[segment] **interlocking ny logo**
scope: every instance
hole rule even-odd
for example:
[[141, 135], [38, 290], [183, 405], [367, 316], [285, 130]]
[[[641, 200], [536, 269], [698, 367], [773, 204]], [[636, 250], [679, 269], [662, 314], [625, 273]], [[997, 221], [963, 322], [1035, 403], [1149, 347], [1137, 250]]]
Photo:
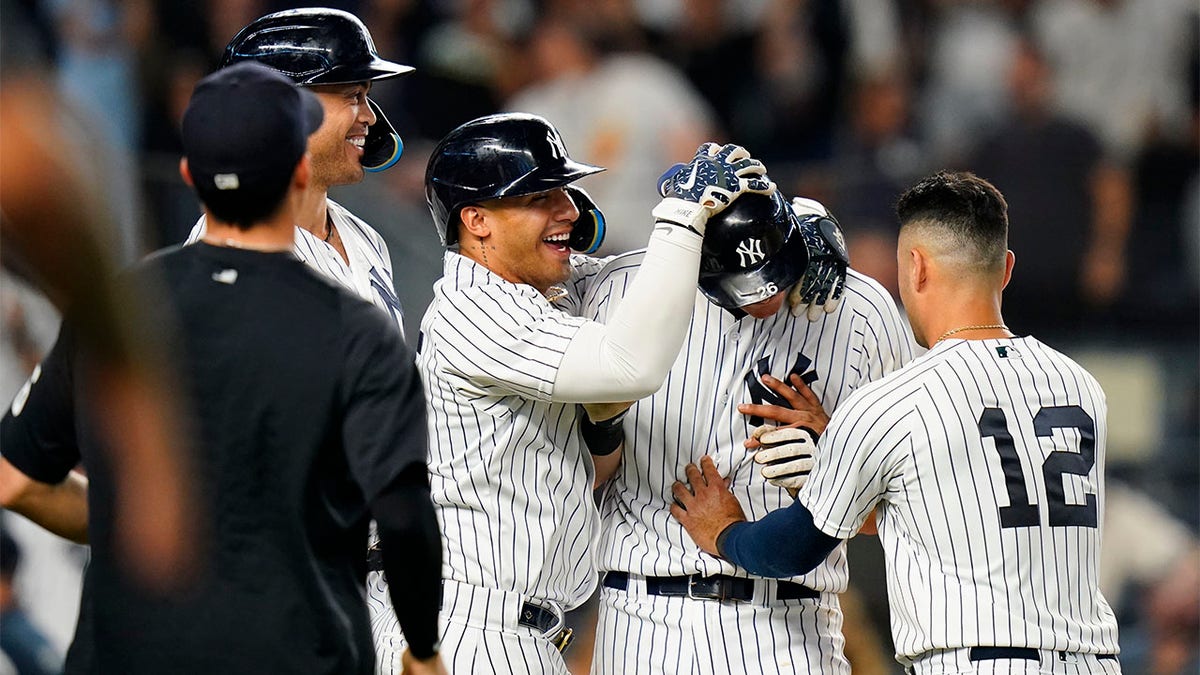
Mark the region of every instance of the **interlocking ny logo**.
[[739, 257], [739, 263], [741, 267], [746, 268], [764, 259], [765, 255], [762, 250], [762, 244], [760, 239], [746, 239], [739, 244], [736, 251]]
[[[744, 382], [753, 403], [773, 405], [786, 408], [792, 407], [787, 400], [769, 388], [761, 382], [761, 376], [771, 372], [770, 357], [761, 357], [754, 366], [744, 377]], [[800, 377], [802, 381], [811, 386], [819, 378], [813, 366], [813, 361], [800, 352], [796, 352], [796, 357], [789, 370], [781, 379], [790, 385], [790, 375], [794, 374]], [[765, 421], [762, 417], [752, 416], [749, 423], [754, 426], [762, 425]]]

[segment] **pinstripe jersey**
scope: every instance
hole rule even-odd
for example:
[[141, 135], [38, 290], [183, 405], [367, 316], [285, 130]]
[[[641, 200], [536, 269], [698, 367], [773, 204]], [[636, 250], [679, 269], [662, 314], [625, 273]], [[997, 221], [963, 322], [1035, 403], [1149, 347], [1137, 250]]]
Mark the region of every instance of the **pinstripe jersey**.
[[578, 316], [580, 285], [601, 263], [585, 256], [571, 256], [572, 278], [566, 285], [567, 296], [552, 304], [531, 286], [511, 283], [464, 256], [448, 251], [444, 263], [444, 276], [434, 285], [434, 298], [422, 319], [417, 362], [424, 383], [429, 409], [431, 490], [444, 536], [443, 577], [472, 585], [509, 591], [574, 608], [588, 597], [597, 581], [590, 548], [598, 528], [598, 512], [591, 498], [594, 467], [577, 430], [577, 404], [553, 402], [555, 375], [569, 342], [586, 320]]
[[[391, 259], [383, 237], [366, 223], [332, 200], [327, 198], [328, 214], [335, 226], [346, 250], [349, 264], [344, 261], [335, 248], [301, 227], [296, 227], [294, 255], [318, 272], [386, 311], [395, 323], [403, 337], [403, 311], [394, 289]], [[204, 236], [206, 219], [202, 215], [189, 234], [186, 243], [192, 243]]]
[[[622, 465], [604, 490], [599, 561], [601, 568], [652, 576], [734, 574], [746, 577], [746, 571], [699, 551], [680, 524], [670, 516], [672, 482], [684, 479], [684, 466], [710, 454], [752, 520], [792, 503], [785, 490], [767, 483], [743, 443], [760, 420], [752, 420], [737, 410], [739, 403], [773, 402], [775, 396], [758, 378], [765, 372], [785, 380], [789, 372], [799, 372], [829, 411], [856, 388], [898, 368], [912, 358], [912, 343], [908, 328], [890, 296], [877, 282], [852, 270], [848, 274], [844, 296], [837, 310], [815, 322], [791, 316], [786, 308], [761, 321], [748, 316], [739, 319], [697, 294], [691, 326], [685, 344], [659, 392], [634, 404], [625, 421], [626, 441]], [[604, 320], [624, 294], [641, 260], [640, 251], [616, 257], [588, 292], [584, 315]], [[849, 580], [842, 545], [818, 569], [795, 580], [817, 590], [841, 592]]]
[[1106, 411], [1104, 395], [1095, 379], [1074, 362], [1031, 337], [971, 341], [947, 339], [906, 368], [861, 390], [838, 410], [819, 443], [816, 466], [799, 497], [823, 532], [842, 539], [851, 536], [877, 502], [878, 531], [885, 548], [892, 629], [897, 654], [912, 657], [929, 650], [978, 646], [1022, 647], [1088, 653], [1117, 653], [1117, 626], [1113, 613], [1098, 589], [1100, 530], [1095, 526], [1103, 520]]

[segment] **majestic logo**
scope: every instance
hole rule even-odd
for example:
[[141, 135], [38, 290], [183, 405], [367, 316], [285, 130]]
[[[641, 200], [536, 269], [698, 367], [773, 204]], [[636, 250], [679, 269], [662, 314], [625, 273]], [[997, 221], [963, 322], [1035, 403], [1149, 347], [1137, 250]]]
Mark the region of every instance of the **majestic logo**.
[[737, 247], [736, 252], [739, 257], [739, 263], [742, 268], [746, 268], [759, 262], [765, 258], [765, 254], [762, 250], [762, 244], [761, 239], [752, 239], [743, 240]]

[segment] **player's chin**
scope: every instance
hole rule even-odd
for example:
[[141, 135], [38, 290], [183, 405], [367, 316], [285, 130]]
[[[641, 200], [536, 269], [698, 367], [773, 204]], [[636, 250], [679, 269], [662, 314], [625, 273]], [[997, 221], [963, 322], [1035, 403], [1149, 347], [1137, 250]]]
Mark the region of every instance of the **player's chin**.
[[549, 261], [543, 266], [541, 275], [544, 281], [549, 285], [561, 284], [569, 279], [571, 270], [569, 257], [560, 259], [556, 258]]
[[741, 307], [740, 309], [756, 319], [764, 319], [775, 315], [781, 309], [786, 293], [780, 293], [766, 300]]

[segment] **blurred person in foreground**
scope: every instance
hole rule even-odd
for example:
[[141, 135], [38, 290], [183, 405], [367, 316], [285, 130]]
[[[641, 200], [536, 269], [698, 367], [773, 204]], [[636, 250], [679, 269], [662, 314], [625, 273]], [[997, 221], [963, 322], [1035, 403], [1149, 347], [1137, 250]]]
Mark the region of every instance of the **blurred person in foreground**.
[[[141, 330], [140, 307], [153, 306], [154, 287], [119, 287], [111, 281], [116, 271], [121, 227], [101, 176], [110, 164], [106, 146], [91, 135], [91, 123], [56, 90], [48, 63], [52, 50], [47, 28], [40, 30], [37, 9], [17, 0], [0, 0], [0, 119], [0, 257], [6, 270], [41, 290], [59, 312], [73, 311], [79, 341], [90, 349], [93, 366], [89, 385], [103, 394], [99, 425], [109, 444], [121, 495], [138, 495], [138, 508], [122, 497], [115, 505], [121, 564], [148, 585], [162, 587], [178, 584], [191, 556], [188, 501], [175, 441], [176, 421], [163, 341]], [[65, 523], [57, 534], [84, 544], [85, 534], [81, 523]], [[81, 474], [73, 474], [55, 490], [76, 491], [85, 483]], [[16, 394], [21, 401], [27, 392], [23, 389]], [[6, 502], [18, 511], [22, 504]], [[41, 377], [35, 365], [32, 378]]]
[[[396, 578], [409, 578], [418, 590], [395, 604], [410, 644], [412, 672], [440, 672], [435, 648], [440, 545], [427, 483], [424, 400], [413, 359], [386, 315], [312, 272], [293, 255], [295, 218], [311, 180], [307, 141], [324, 116], [316, 98], [265, 66], [244, 63], [217, 72], [199, 83], [183, 120], [184, 157], [179, 170], [204, 203], [209, 226], [203, 242], [159, 252], [123, 275], [121, 284], [161, 283], [166, 301], [146, 330], [174, 330], [192, 477], [196, 479], [197, 558], [187, 587], [167, 592], [148, 591], [114, 561], [112, 507], [117, 494], [103, 439], [95, 433], [96, 411], [84, 398], [92, 364], [89, 352], [78, 344], [72, 315], [68, 313], [60, 338], [28, 391], [0, 422], [0, 490], [5, 507], [21, 501], [23, 514], [48, 528], [84, 528], [94, 551], [85, 586], [84, 610], [66, 672], [177, 673], [373, 673], [374, 659], [365, 599], [367, 519], [376, 518], [381, 538], [405, 556], [384, 556], [384, 568]], [[68, 492], [56, 492], [82, 457], [90, 481]]]

